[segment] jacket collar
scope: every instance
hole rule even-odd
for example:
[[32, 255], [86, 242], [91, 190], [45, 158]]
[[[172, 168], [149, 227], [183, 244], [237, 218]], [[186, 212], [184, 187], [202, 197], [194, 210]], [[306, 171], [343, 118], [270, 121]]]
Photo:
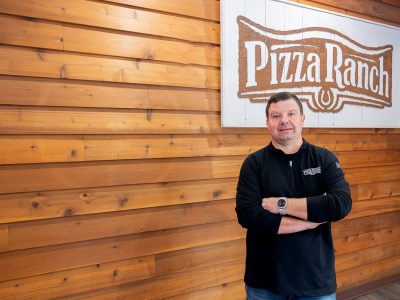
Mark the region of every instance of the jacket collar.
[[285, 158], [294, 158], [301, 154], [307, 147], [308, 143], [303, 137], [303, 142], [301, 146], [297, 152], [292, 154], [286, 154], [280, 149], [275, 148], [272, 143], [271, 141], [267, 147], [267, 148], [272, 154], [278, 157]]

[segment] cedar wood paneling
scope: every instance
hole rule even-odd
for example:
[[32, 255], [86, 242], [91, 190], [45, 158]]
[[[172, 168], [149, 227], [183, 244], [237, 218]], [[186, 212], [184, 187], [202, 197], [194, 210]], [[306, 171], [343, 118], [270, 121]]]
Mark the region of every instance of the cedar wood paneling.
[[[270, 139], [265, 129], [221, 129], [220, 124], [220, 50], [219, 0], [114, 0], [110, 1], [60, 0], [14, 1], [0, 0], [0, 299], [50, 299], [245, 299], [242, 281], [244, 265], [244, 230], [237, 224], [234, 209], [235, 190], [239, 168], [245, 156], [264, 145]], [[311, 142], [332, 149], [339, 156], [351, 185], [354, 203], [351, 215], [333, 226], [339, 291], [345, 291], [400, 272], [400, 130], [393, 129], [304, 129], [304, 137]], [[347, 1], [345, 8], [340, 1], [299, 1], [300, 2], [399, 26], [400, 4], [390, 0]]]

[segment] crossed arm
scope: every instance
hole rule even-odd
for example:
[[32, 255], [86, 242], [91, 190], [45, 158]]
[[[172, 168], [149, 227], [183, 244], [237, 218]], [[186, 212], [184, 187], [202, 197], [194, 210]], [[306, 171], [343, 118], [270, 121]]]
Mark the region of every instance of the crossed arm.
[[258, 166], [254, 160], [248, 159], [243, 164], [237, 188], [237, 195], [236, 210], [239, 222], [244, 228], [260, 230], [270, 234], [284, 234], [293, 233], [315, 228], [321, 224], [342, 219], [351, 211], [351, 203], [350, 190], [348, 184], [344, 179], [344, 175], [342, 171], [337, 168], [335, 163], [336, 157], [332, 156], [330, 164], [326, 168], [328, 172], [324, 178], [326, 189], [326, 193], [318, 196], [312, 196], [305, 198], [288, 198], [287, 215], [282, 217], [278, 214], [276, 197], [266, 198], [262, 198], [261, 193], [261, 183], [258, 179], [259, 170], [257, 171]]
[[[278, 230], [278, 234], [286, 234], [293, 233], [315, 228], [319, 225], [326, 222], [319, 223], [307, 221], [307, 202], [306, 198], [288, 198], [287, 200], [288, 204], [286, 208], [286, 211], [289, 216], [283, 216], [281, 220], [280, 225]], [[278, 198], [274, 197], [264, 198], [262, 202], [262, 207], [271, 213], [278, 214], [277, 204]]]

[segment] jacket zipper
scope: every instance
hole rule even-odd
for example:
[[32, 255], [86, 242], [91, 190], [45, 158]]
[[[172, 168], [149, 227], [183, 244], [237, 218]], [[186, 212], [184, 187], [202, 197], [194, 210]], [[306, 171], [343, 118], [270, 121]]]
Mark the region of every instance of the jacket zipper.
[[295, 192], [294, 183], [294, 173], [293, 164], [293, 160], [289, 160], [289, 173], [288, 171], [289, 179], [289, 184], [291, 193], [294, 193]]

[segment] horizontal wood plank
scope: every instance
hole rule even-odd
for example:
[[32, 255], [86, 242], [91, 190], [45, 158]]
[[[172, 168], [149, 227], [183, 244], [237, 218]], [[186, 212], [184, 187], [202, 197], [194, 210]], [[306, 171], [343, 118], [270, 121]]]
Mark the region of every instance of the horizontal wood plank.
[[334, 222], [332, 225], [332, 233], [336, 239], [344, 238], [358, 234], [385, 229], [390, 229], [390, 227], [394, 227], [400, 225], [400, 211], [393, 211], [395, 212], [385, 213], [382, 214], [378, 212], [374, 215], [352, 219], [345, 219], [338, 222]]
[[235, 177], [239, 175], [240, 169], [246, 157], [240, 156], [229, 156], [224, 157], [213, 157], [211, 158], [212, 166], [212, 174], [213, 178], [221, 178], [232, 177], [232, 175]]
[[400, 165], [395, 165], [393, 166], [385, 166], [369, 167], [349, 169], [345, 170], [345, 175], [347, 179], [351, 185], [362, 184], [370, 184], [378, 182], [395, 181], [400, 179]]
[[[31, 108], [21, 107], [0, 107], [0, 113], [2, 117], [0, 120], [0, 134], [163, 134], [202, 134], [222, 131], [220, 124], [220, 118], [217, 114], [182, 113], [184, 112], [175, 113], [149, 110], [135, 111], [108, 111], [92, 109], [48, 108], [43, 109], [38, 107]], [[233, 132], [228, 129], [227, 132]]]
[[[84, 133], [93, 134], [106, 133], [110, 134], [114, 133], [119, 134], [134, 134], [169, 133], [183, 134], [192, 133], [207, 133], [218, 130], [219, 117], [216, 115], [200, 115], [195, 113], [181, 114], [146, 111], [141, 111], [121, 112], [77, 110], [55, 109], [21, 109], [23, 108], [10, 109], [2, 108], [0, 113], [4, 116], [0, 122], [0, 132], [4, 134], [16, 133], [29, 134], [79, 134]], [[18, 117], [20, 120], [17, 124]]]
[[[236, 261], [220, 264], [188, 271], [167, 276], [145, 281], [138, 284], [127, 285], [96, 291], [91, 293], [87, 293], [71, 297], [71, 299], [108, 299], [118, 297], [126, 298], [155, 299], [159, 299], [184, 293], [199, 289], [222, 284], [228, 282], [239, 280], [243, 275], [244, 267], [243, 260]], [[159, 288], [161, 286], [166, 288]]]
[[372, 242], [374, 246], [381, 245], [390, 242], [398, 241], [400, 237], [400, 226], [396, 226], [391, 228], [387, 228], [375, 231], [357, 234], [346, 236], [341, 238], [337, 238], [333, 235], [335, 245], [336, 255], [339, 255], [370, 247]]
[[[340, 133], [328, 134], [308, 134], [306, 133], [303, 135], [306, 140], [321, 147], [327, 148], [334, 152], [341, 151], [354, 151], [377, 150], [392, 149], [396, 150], [400, 149], [400, 141], [399, 136], [395, 135], [385, 135], [372, 133], [370, 134], [357, 134], [351, 129], [345, 134]], [[319, 129], [314, 128], [314, 131]]]
[[[266, 146], [270, 137], [266, 131], [264, 134], [254, 135], [231, 134], [206, 136], [193, 135], [185, 136], [181, 135], [177, 136], [170, 135], [166, 136], [158, 136], [154, 135], [145, 137], [141, 136], [89, 136], [85, 137], [85, 160], [121, 159], [138, 158], [186, 157], [191, 156], [245, 155], [247, 155]], [[393, 155], [395, 156], [394, 163], [399, 162], [396, 158], [400, 152], [396, 147], [396, 143], [385, 141], [380, 142], [378, 137], [373, 145], [387, 151], [364, 151], [369, 150], [369, 146], [358, 151], [348, 152], [349, 149], [345, 146], [342, 147], [338, 146], [343, 136], [339, 135], [332, 143], [336, 144], [335, 150], [342, 164], [348, 167], [381, 165], [390, 163], [387, 157]], [[323, 135], [313, 134], [304, 136], [308, 141], [322, 147], [327, 145], [321, 139]], [[354, 155], [362, 158], [354, 159]], [[362, 165], [361, 161], [368, 162]], [[359, 140], [364, 139], [359, 136]]]
[[[220, 67], [220, 48], [214, 45], [196, 44], [178, 41], [164, 40], [158, 38], [154, 38], [130, 35], [77, 28], [63, 27], [63, 43], [65, 51], [88, 53], [103, 55], [116, 56], [131, 58], [136, 58], [142, 60], [171, 62], [190, 65], [190, 64], [216, 67]], [[27, 45], [31, 47], [38, 47], [42, 48], [41, 45]], [[85, 39], [85, 43], [80, 42]]]
[[388, 4], [399, 7], [400, 9], [400, 2], [399, 4], [398, 0], [376, 0], [376, 1]]
[[70, 270], [56, 272], [8, 281], [0, 283], [0, 295], [14, 299], [26, 299], [28, 294], [30, 299], [42, 299], [50, 297], [63, 297], [75, 294], [137, 281], [156, 276], [164, 275], [236, 260], [240, 259], [244, 257], [245, 246], [244, 239], [227, 242], [165, 253], [158, 254], [156, 264], [154, 256], [149, 256], [107, 263], [98, 264], [91, 266]]
[[184, 271], [191, 269], [213, 265], [220, 263], [242, 259], [244, 260], [246, 251], [245, 248], [245, 239], [240, 239], [222, 243], [214, 244], [166, 253], [156, 254], [156, 275], [161, 276]]
[[[3, 44], [23, 46], [62, 50], [64, 49], [63, 36], [63, 29], [62, 25], [52, 24], [48, 22], [39, 22], [31, 20], [4, 15], [0, 15], [0, 25], [2, 29], [0, 33], [0, 43]], [[1, 4], [0, 6], [0, 12], [1, 10]]]
[[335, 259], [335, 268], [337, 273], [342, 271], [349, 270], [371, 263], [379, 261], [396, 256], [400, 256], [400, 240], [398, 240], [393, 242], [380, 245], [373, 247], [365, 248], [361, 249], [357, 249], [353, 252], [341, 255], [337, 255]]
[[192, 0], [183, 2], [179, 0], [107, 0], [108, 2], [119, 3], [139, 7], [160, 11], [190, 16], [198, 18], [202, 18], [217, 21], [219, 21], [220, 17], [219, 8], [220, 10], [220, 5], [218, 0]]
[[[391, 181], [400, 179], [400, 169], [399, 165], [383, 166], [360, 167], [352, 168], [352, 166], [343, 165], [345, 176], [350, 185], [363, 184], [369, 183]], [[212, 173], [214, 178], [235, 177], [239, 175], [241, 165], [245, 157], [241, 156], [225, 156], [216, 158], [212, 157]]]
[[147, 184], [143, 184], [122, 186], [80, 189], [74, 190], [48, 191], [37, 193], [25, 193], [0, 195], [0, 223], [6, 223], [62, 217], [66, 211], [72, 212], [76, 215], [81, 215], [155, 207], [202, 202], [213, 200], [229, 199], [235, 197], [237, 180], [234, 178], [220, 179]]
[[220, 49], [216, 46], [201, 44], [193, 44], [188, 42], [180, 41], [163, 40], [155, 37], [146, 37], [129, 34], [110, 32], [97, 29], [80, 28], [63, 24], [64, 25], [45, 22], [27, 20], [23, 18], [0, 15], [0, 25], [3, 29], [0, 33], [0, 43], [9, 45], [24, 46], [35, 48], [59, 50], [131, 58], [135, 58], [143, 60], [172, 62], [184, 64], [191, 64], [220, 67]]
[[119, 260], [137, 258], [164, 252], [168, 252], [216, 243], [231, 241], [237, 239], [243, 239], [245, 235], [244, 230], [238, 225], [236, 221], [226, 221], [217, 223], [186, 227], [184, 228], [166, 230], [161, 233], [155, 232], [136, 234], [128, 236], [110, 238], [92, 241], [88, 241], [26, 250], [13, 251], [0, 254], [0, 269], [3, 270], [0, 274], [0, 281], [4, 281], [64, 270], [66, 270]]
[[236, 220], [235, 208], [235, 204], [234, 200], [218, 200], [218, 201], [157, 208], [144, 209], [138, 210], [115, 213], [111, 213], [78, 217], [52, 219], [43, 221], [25, 222], [10, 224], [8, 226], [8, 246], [5, 248], [0, 248], [0, 251], [9, 251], [82, 241], [126, 235], [145, 232], [162, 230], [231, 220]]
[[161, 36], [197, 42], [219, 44], [219, 24], [212, 22], [162, 14], [135, 8], [123, 7], [105, 3], [80, 0], [70, 0], [66, 2], [62, 0], [53, 0], [50, 4], [45, 0], [37, 0], [33, 2], [26, 0], [21, 0], [16, 2], [12, 2], [5, 0], [0, 0], [0, 13], [50, 20], [98, 27]]
[[[0, 120], [0, 134], [122, 134], [205, 134], [210, 133], [214, 134], [221, 133], [262, 134], [266, 134], [266, 128], [221, 128], [220, 123], [220, 116], [214, 113], [186, 112], [169, 112], [150, 110], [133, 110], [129, 111], [123, 110], [86, 109], [47, 107], [29, 107], [5, 106], [0, 108], [0, 113], [2, 117]], [[385, 128], [385, 133], [393, 135], [395, 139], [400, 131], [396, 129], [390, 130]], [[366, 129], [360, 129], [352, 134], [365, 134], [372, 133], [374, 130]], [[331, 130], [323, 129], [314, 129], [311, 131], [320, 134], [329, 134]], [[349, 132], [344, 129], [343, 133]]]
[[117, 82], [146, 84], [165, 85], [186, 87], [218, 89], [220, 86], [220, 73], [218, 69], [204, 67], [185, 65], [181, 65], [143, 61], [139, 61], [136, 59], [128, 59], [106, 58], [93, 55], [65, 53], [49, 50], [25, 48], [10, 46], [0, 46], [0, 74], [7, 75], [30, 76], [35, 77], [58, 78], [75, 79], [96, 81]]
[[[141, 160], [133, 160], [102, 162], [77, 162], [39, 165], [35, 164], [0, 166], [0, 193], [11, 193], [81, 188], [149, 183], [204, 179], [237, 177], [244, 158], [243, 156], [227, 156], [225, 157], [209, 157]], [[400, 179], [400, 170], [399, 165], [387, 166], [356, 168], [345, 169], [346, 177], [351, 185], [363, 183], [392, 181]], [[69, 215], [75, 214], [69, 208], [64, 214]], [[104, 176], [95, 176], [100, 173]]]
[[380, 166], [398, 164], [400, 163], [400, 148], [395, 150], [363, 151], [352, 151], [340, 152], [337, 156], [340, 161], [341, 165], [349, 167]]
[[388, 197], [371, 200], [365, 201], [359, 201], [353, 202], [352, 206], [352, 210], [347, 217], [349, 219], [356, 218], [373, 215], [377, 214], [377, 212], [382, 213], [397, 211], [400, 211], [400, 196], [391, 196], [393, 197]]
[[8, 235], [8, 224], [1, 224], [0, 227], [0, 249], [4, 249], [8, 247], [8, 240], [9, 242]]
[[369, 264], [364, 265], [353, 269], [337, 273], [337, 284], [339, 291], [343, 291], [362, 285], [375, 281], [378, 278], [387, 277], [392, 275], [397, 274], [400, 267], [400, 256], [396, 256], [380, 261]]
[[155, 261], [154, 256], [143, 257], [115, 262], [94, 265], [86, 267], [69, 270], [13, 280], [2, 282], [0, 284], [0, 297], [6, 299], [23, 300], [28, 299], [46, 299], [67, 296], [73, 294], [85, 292], [93, 290], [141, 280], [154, 276], [155, 270]]
[[242, 279], [235, 281], [231, 282], [227, 282], [216, 286], [204, 289], [197, 290], [192, 292], [186, 293], [176, 296], [169, 297], [164, 299], [173, 300], [184, 300], [189, 299], [194, 300], [211, 299], [215, 298], [221, 300], [242, 300], [246, 298], [245, 291], [245, 287]]
[[[399, 23], [400, 8], [398, 7], [374, 0], [353, 0], [347, 3], [345, 8], [347, 12], [354, 12], [360, 14], [394, 22]], [[315, 2], [330, 6], [339, 8], [343, 7], [343, 2], [336, 0], [312, 0]]]
[[291, 1], [296, 2], [310, 6], [322, 9], [329, 11], [331, 11], [345, 15], [356, 17], [362, 19], [369, 20], [374, 22], [378, 22], [394, 26], [398, 26], [399, 24], [398, 20], [392, 21], [391, 18], [387, 18], [383, 15], [381, 13], [379, 17], [378, 18], [375, 14], [369, 15], [365, 14], [358, 10], [354, 11], [350, 10], [347, 10], [346, 7], [340, 6], [334, 6], [326, 4], [325, 1], [323, 4], [322, 0], [318, 1], [310, 0], [293, 0]]
[[85, 149], [83, 138], [82, 136], [58, 136], [60, 137], [48, 136], [46, 138], [38, 137], [27, 137], [23, 138], [15, 136], [0, 136], [0, 164], [19, 164], [25, 162], [35, 163], [58, 162], [83, 161]]
[[[241, 155], [247, 155], [266, 146], [270, 137], [268, 133], [257, 135], [244, 135], [240, 134], [234, 135], [231, 134], [206, 136], [193, 135], [187, 136], [175, 136], [171, 135], [167, 136], [153, 136], [149, 137], [137, 136], [91, 136], [85, 137], [85, 160], [121, 159], [136, 158], [188, 157], [195, 156]], [[369, 166], [399, 163], [400, 150], [394, 149], [395, 143], [385, 142], [380, 143], [376, 142], [375, 146], [393, 150], [377, 151], [364, 151], [369, 149], [368, 148], [361, 151], [348, 152], [346, 147], [335, 146], [335, 149], [342, 164], [348, 167]], [[321, 146], [325, 145], [320, 141], [321, 135], [314, 134], [312, 135], [305, 135], [306, 140]], [[342, 136], [340, 136], [332, 143], [338, 143]], [[394, 161], [392, 155], [395, 157]]]
[[[6, 193], [36, 191], [62, 189], [109, 186], [174, 181], [206, 179], [212, 179], [211, 161], [206, 158], [194, 158], [192, 159], [160, 160], [113, 161], [115, 162], [66, 163], [60, 164], [41, 164], [6, 166], [0, 166], [0, 193]], [[65, 216], [69, 216], [75, 214], [71, 208], [65, 211]]]
[[90, 82], [61, 79], [48, 79], [4, 76], [0, 76], [0, 84], [2, 88], [2, 93], [0, 93], [0, 104], [38, 106], [88, 107], [99, 108], [125, 108], [182, 110], [215, 111], [220, 111], [220, 94], [218, 90], [163, 87], [144, 85], [138, 85], [122, 83]]
[[[247, 155], [264, 147], [270, 137], [268, 133], [257, 135], [229, 134], [209, 135], [153, 135], [149, 136], [137, 135], [92, 135], [82, 136], [78, 135], [72, 136], [21, 136], [0, 135], [0, 163], [7, 164], [41, 163], [77, 161], [108, 160], [185, 157], [232, 155]], [[395, 143], [384, 141], [380, 142], [375, 141], [376, 148], [381, 147], [380, 151], [367, 151], [370, 147], [357, 151], [349, 152], [346, 146], [342, 148], [336, 145], [335, 150], [341, 163], [347, 167], [383, 165], [400, 162]], [[308, 141], [320, 146], [325, 144], [318, 140], [322, 135], [313, 134], [304, 136]], [[333, 143], [337, 143], [342, 139], [340, 135]], [[357, 192], [353, 187], [352, 193]], [[395, 192], [392, 187], [391, 194]], [[396, 158], [391, 159], [392, 155]]]
[[357, 185], [357, 195], [358, 200], [366, 200], [386, 197], [391, 196], [399, 196], [400, 194], [400, 181], [393, 181], [391, 182], [381, 182], [369, 184], [363, 184]]

